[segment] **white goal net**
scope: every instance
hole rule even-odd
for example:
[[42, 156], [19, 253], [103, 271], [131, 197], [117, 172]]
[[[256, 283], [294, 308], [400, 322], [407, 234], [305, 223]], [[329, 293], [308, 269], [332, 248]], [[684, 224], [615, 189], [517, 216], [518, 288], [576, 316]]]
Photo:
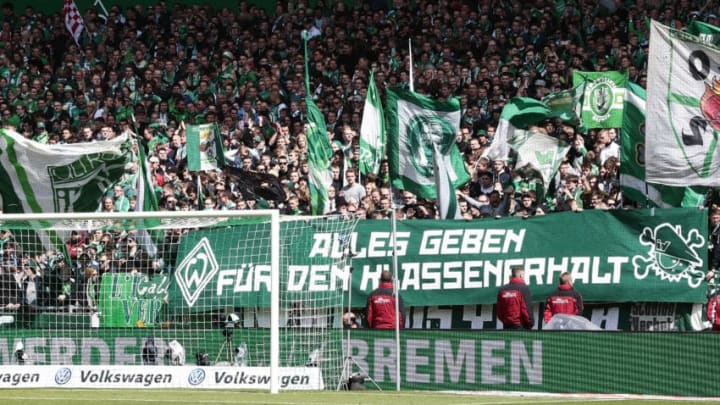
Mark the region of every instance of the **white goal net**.
[[2, 258], [0, 277], [0, 371], [35, 381], [28, 386], [135, 387], [171, 387], [291, 389], [333, 389], [342, 370], [342, 327], [343, 297], [349, 281], [350, 265], [346, 252], [357, 219], [337, 216], [311, 217], [280, 217], [273, 211], [184, 212], [85, 214], [30, 216], [0, 215], [0, 239]]

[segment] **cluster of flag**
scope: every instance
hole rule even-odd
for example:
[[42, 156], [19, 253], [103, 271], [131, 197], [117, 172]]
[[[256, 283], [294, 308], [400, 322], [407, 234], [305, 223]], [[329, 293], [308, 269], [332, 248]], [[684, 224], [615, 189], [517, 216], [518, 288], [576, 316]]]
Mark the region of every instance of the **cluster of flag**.
[[620, 181], [624, 196], [650, 207], [702, 206], [707, 188], [720, 185], [720, 149], [717, 144], [720, 125], [720, 55], [717, 46], [720, 41], [720, 28], [695, 21], [684, 33], [652, 21], [651, 28], [647, 91], [628, 81], [624, 72], [574, 72], [573, 82], [574, 88], [547, 96], [542, 101], [526, 98], [511, 98], [502, 111], [494, 142], [486, 152], [486, 156], [493, 159], [506, 158], [513, 148], [518, 155], [517, 169], [529, 166], [547, 183], [548, 175], [554, 173], [568, 146], [558, 139], [525, 130], [548, 118], [559, 117], [566, 122], [586, 128], [619, 128], [621, 136]]
[[[554, 117], [584, 128], [621, 128], [621, 186], [626, 196], [649, 206], [665, 207], [700, 205], [704, 197], [705, 188], [720, 185], [720, 149], [717, 144], [720, 124], [720, 52], [715, 45], [720, 41], [720, 29], [698, 22], [682, 33], [653, 21], [651, 27], [647, 94], [620, 72], [574, 72], [573, 88], [546, 96], [541, 100], [519, 97], [508, 100], [501, 114], [495, 137], [485, 156], [492, 159], [505, 159], [513, 149], [517, 157], [516, 168], [542, 179], [546, 187], [568, 150], [569, 145], [555, 136], [532, 130], [533, 125]], [[470, 179], [456, 142], [462, 112], [458, 100], [438, 101], [409, 90], [387, 88], [385, 110], [371, 72], [361, 127], [358, 169], [362, 175], [379, 172], [381, 160], [387, 155], [392, 186], [410, 191], [419, 197], [436, 199], [441, 218], [461, 218], [454, 192]], [[127, 161], [122, 145], [129, 140], [124, 137], [88, 145], [54, 145], [50, 147], [29, 141], [11, 130], [1, 130], [0, 136], [0, 192], [5, 212], [53, 212], [92, 211], [112, 179], [119, 178]], [[308, 158], [312, 214], [326, 213], [332, 151], [323, 116], [312, 99], [306, 68]], [[221, 169], [225, 160], [220, 135], [216, 124], [186, 126], [188, 167], [192, 172]], [[83, 28], [83, 21], [73, 0], [66, 0], [64, 6], [66, 26], [77, 43]], [[150, 180], [141, 159], [138, 163], [144, 171], [138, 187], [151, 195]]]

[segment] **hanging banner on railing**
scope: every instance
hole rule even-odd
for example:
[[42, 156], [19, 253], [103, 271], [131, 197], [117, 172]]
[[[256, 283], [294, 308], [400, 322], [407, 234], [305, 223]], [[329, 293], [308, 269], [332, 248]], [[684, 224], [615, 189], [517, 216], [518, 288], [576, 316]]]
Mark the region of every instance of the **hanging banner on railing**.
[[168, 275], [158, 275], [150, 277], [140, 273], [107, 273], [102, 276], [100, 288], [100, 299], [98, 303], [98, 309], [101, 326], [108, 327], [155, 327], [160, 326], [163, 303], [167, 296], [171, 280]]
[[[514, 218], [474, 221], [400, 221], [397, 225], [398, 278], [400, 291], [407, 306], [485, 304], [494, 303], [499, 287], [508, 282], [510, 270], [517, 265], [526, 269], [525, 277], [536, 301], [544, 301], [555, 288], [561, 272], [571, 272], [577, 288], [588, 302], [705, 302], [704, 272], [707, 253], [707, 211], [677, 208], [664, 210], [586, 211], [579, 213], [560, 213], [526, 219]], [[179, 246], [175, 274], [178, 286], [170, 294], [171, 307], [203, 311], [234, 306], [269, 306], [270, 259], [237, 264], [229, 255], [242, 250], [249, 242], [236, 232], [231, 240], [220, 232], [196, 231], [185, 236]], [[390, 221], [361, 221], [352, 236], [318, 232], [291, 236], [295, 239], [311, 238], [307, 251], [291, 250], [292, 256], [282, 258], [282, 278], [291, 293], [323, 294], [346, 286], [349, 272], [353, 280], [353, 306], [363, 306], [368, 295], [378, 284], [380, 272], [393, 269]], [[341, 239], [352, 237], [352, 252], [340, 252]], [[351, 267], [334, 265], [341, 256], [352, 254]]]

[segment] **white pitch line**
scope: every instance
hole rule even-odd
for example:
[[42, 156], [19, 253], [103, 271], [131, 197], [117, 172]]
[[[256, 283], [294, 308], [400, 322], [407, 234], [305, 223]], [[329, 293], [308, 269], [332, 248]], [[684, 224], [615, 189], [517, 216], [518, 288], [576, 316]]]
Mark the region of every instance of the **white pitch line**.
[[[236, 400], [213, 400], [203, 399], [202, 402], [209, 404], [235, 404], [239, 403], [248, 404], [277, 404], [300, 405], [306, 405], [315, 403], [306, 401], [298, 402], [290, 402], [286, 400], [273, 401], [269, 400], [248, 400], [245, 398]], [[106, 398], [102, 401], [112, 402], [147, 403], [197, 403], [199, 399], [162, 399]], [[57, 401], [61, 400], [84, 401], [90, 401], [97, 402], [98, 398], [79, 398], [71, 396], [65, 397], [58, 397], [17, 396], [13, 397], [5, 397], [4, 400], [18, 400], [22, 401], [35, 400]], [[525, 398], [524, 400], [484, 402], [486, 401], [475, 401], [463, 403], [454, 403], [451, 405], [502, 405], [525, 404], [532, 398]], [[591, 400], [578, 398], [568, 399], [564, 400], [559, 398], [554, 399], [539, 400], [532, 400], [532, 404], [545, 403], [593, 401], [598, 401], [601, 399], [595, 399]], [[334, 402], [338, 405], [357, 405], [357, 400], [349, 403], [344, 403]], [[316, 402], [323, 405], [328, 402]], [[411, 396], [409, 393], [404, 396]]]

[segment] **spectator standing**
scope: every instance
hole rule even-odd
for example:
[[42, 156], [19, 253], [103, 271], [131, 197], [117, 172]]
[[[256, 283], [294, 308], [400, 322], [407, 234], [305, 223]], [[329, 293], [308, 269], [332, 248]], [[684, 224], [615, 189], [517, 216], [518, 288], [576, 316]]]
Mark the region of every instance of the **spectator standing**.
[[711, 268], [706, 275], [705, 279], [708, 283], [706, 291], [707, 300], [706, 313], [707, 320], [711, 323], [712, 332], [720, 332], [720, 287], [720, 274], [717, 269]]
[[582, 296], [578, 291], [573, 288], [571, 274], [568, 272], [563, 272], [560, 276], [558, 289], [549, 296], [546, 301], [544, 313], [544, 323], [549, 322], [554, 315], [558, 314], [581, 315], [584, 307]]
[[534, 325], [534, 318], [529, 306], [532, 304], [532, 294], [524, 279], [525, 269], [517, 267], [511, 270], [511, 277], [508, 284], [503, 285], [498, 293], [496, 307], [498, 319], [503, 323], [503, 328], [510, 330], [530, 330]]
[[366, 190], [361, 184], [357, 183], [357, 175], [354, 169], [347, 169], [345, 177], [346, 181], [346, 185], [341, 189], [342, 196], [348, 201], [352, 197], [355, 201], [359, 201], [364, 198], [366, 194]]

